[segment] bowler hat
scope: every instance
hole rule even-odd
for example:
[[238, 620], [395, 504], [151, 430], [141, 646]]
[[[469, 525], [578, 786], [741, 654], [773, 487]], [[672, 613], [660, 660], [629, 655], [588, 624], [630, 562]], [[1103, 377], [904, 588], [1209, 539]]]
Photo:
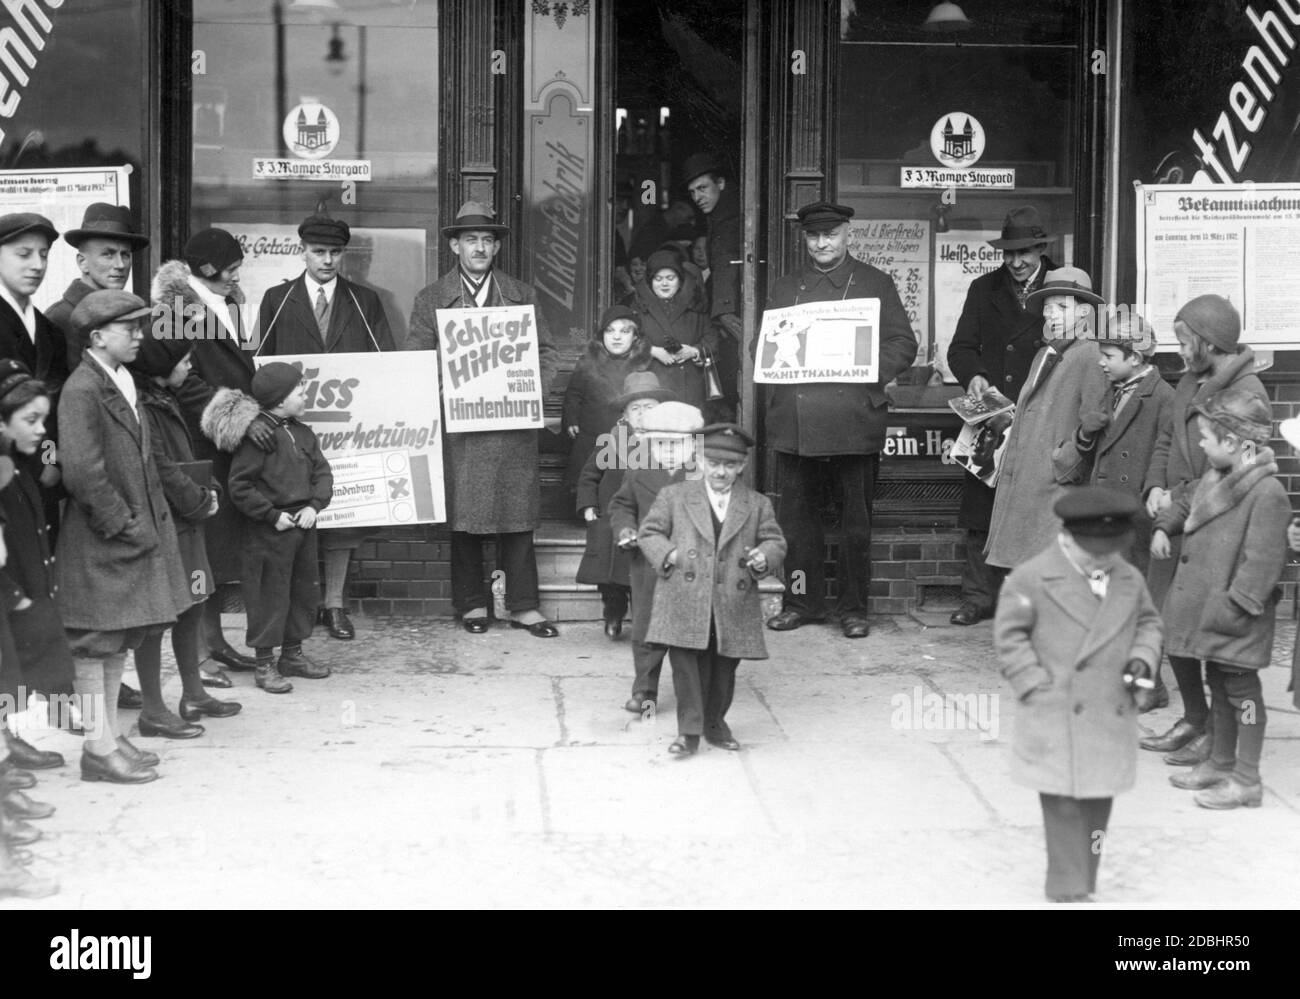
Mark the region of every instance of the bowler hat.
[[1005, 217], [1000, 238], [990, 240], [990, 245], [996, 248], [1006, 250], [1023, 249], [1034, 246], [1047, 244], [1054, 238], [1042, 225], [1038, 210], [1032, 206], [1023, 206], [1011, 210]]
[[322, 215], [312, 215], [305, 219], [298, 228], [298, 233], [303, 242], [329, 246], [346, 246], [350, 241], [351, 235], [348, 223]]
[[683, 181], [687, 186], [695, 179], [704, 174], [716, 174], [721, 175], [726, 173], [719, 158], [711, 153], [695, 153], [687, 157], [683, 166]]
[[1241, 330], [1241, 320], [1239, 312], [1225, 297], [1207, 293], [1190, 300], [1177, 313], [1174, 321], [1183, 323], [1199, 337], [1225, 353], [1237, 353]]
[[822, 232], [836, 228], [851, 219], [856, 214], [852, 207], [825, 202], [819, 202], [799, 208], [797, 215], [800, 225], [804, 232]]
[[1086, 272], [1076, 267], [1067, 266], [1046, 272], [1043, 285], [1028, 294], [1027, 302], [1038, 300], [1051, 296], [1067, 296], [1097, 305], [1105, 305], [1104, 299], [1093, 291], [1091, 280]]
[[205, 278], [213, 278], [222, 271], [243, 260], [243, 251], [237, 239], [227, 231], [217, 228], [208, 228], [192, 235], [182, 250], [182, 256], [193, 272]]
[[625, 377], [623, 385], [623, 394], [613, 399], [611, 405], [619, 409], [625, 408], [629, 403], [641, 399], [653, 399], [660, 402], [675, 401], [679, 398], [674, 391], [662, 387], [655, 373], [647, 371], [635, 371]]
[[738, 425], [733, 423], [716, 423], [702, 428], [700, 432], [701, 440], [700, 447], [706, 457], [731, 458], [744, 458], [748, 456], [749, 450], [755, 443], [754, 439]]
[[1063, 522], [1065, 528], [1070, 534], [1086, 537], [1117, 537], [1133, 529], [1133, 520], [1140, 508], [1137, 499], [1129, 494], [1102, 487], [1083, 487], [1069, 490], [1053, 507], [1054, 512]]
[[150, 245], [148, 237], [133, 230], [131, 213], [127, 207], [103, 203], [93, 203], [86, 208], [80, 227], [64, 232], [64, 238], [70, 245], [79, 248], [84, 241], [94, 238], [107, 239], [129, 243], [136, 250]]
[[0, 217], [0, 244], [7, 243], [28, 232], [35, 231], [44, 233], [52, 243], [58, 238], [59, 234], [49, 219], [35, 213], [11, 213]]
[[91, 292], [81, 299], [71, 313], [70, 320], [75, 329], [84, 334], [107, 323], [137, 319], [150, 314], [152, 309], [144, 300], [125, 290], [102, 289]]
[[494, 213], [480, 202], [466, 201], [459, 210], [454, 223], [442, 228], [443, 238], [456, 238], [464, 231], [487, 231], [499, 237], [509, 233], [509, 227], [496, 221]]

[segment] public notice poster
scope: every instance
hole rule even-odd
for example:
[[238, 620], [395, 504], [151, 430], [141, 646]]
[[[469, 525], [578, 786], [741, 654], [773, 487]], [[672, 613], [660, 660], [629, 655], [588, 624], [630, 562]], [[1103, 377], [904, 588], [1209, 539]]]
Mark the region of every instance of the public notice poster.
[[956, 383], [947, 362], [947, 354], [972, 281], [979, 276], [992, 272], [1002, 266], [1002, 251], [991, 246], [989, 240], [999, 238], [1000, 230], [954, 230], [936, 234], [934, 253], [934, 320], [935, 344], [932, 362], [941, 371], [946, 382]]
[[536, 319], [533, 305], [438, 310], [438, 355], [441, 365], [446, 430], [450, 433], [543, 428], [544, 424]]
[[879, 345], [880, 299], [868, 298], [814, 303], [766, 310], [763, 315], [754, 378], [758, 384], [780, 384], [810, 382], [878, 383], [879, 379]]
[[438, 364], [430, 352], [382, 352], [262, 356], [255, 359], [259, 367], [274, 360], [292, 364], [301, 370], [308, 386], [308, 408], [302, 419], [316, 434], [334, 475], [333, 498], [316, 522], [320, 528], [384, 526], [442, 522], [446, 520], [440, 415], [437, 409]]
[[[0, 214], [35, 212], [48, 218], [60, 234], [79, 227], [87, 207], [93, 203], [100, 202], [129, 208], [129, 166], [0, 171]], [[51, 247], [43, 284], [32, 297], [33, 304], [42, 311], [59, 300], [70, 283], [80, 276], [75, 249], [60, 237]], [[136, 219], [137, 231], [141, 220]]]
[[853, 257], [878, 268], [890, 276], [899, 294], [915, 335], [923, 344], [930, 328], [930, 289], [931, 285], [930, 250], [931, 223], [927, 220], [855, 220], [849, 222], [849, 252]]
[[1294, 236], [1300, 225], [1300, 186], [1289, 184], [1245, 184], [1137, 185], [1137, 190], [1137, 286], [1139, 309], [1155, 327], [1160, 346], [1176, 346], [1172, 320], [1180, 307], [1191, 298], [1208, 293], [1222, 295], [1236, 306], [1242, 317], [1242, 340], [1256, 347], [1300, 348], [1300, 285], [1294, 278], [1300, 267], [1300, 246]]

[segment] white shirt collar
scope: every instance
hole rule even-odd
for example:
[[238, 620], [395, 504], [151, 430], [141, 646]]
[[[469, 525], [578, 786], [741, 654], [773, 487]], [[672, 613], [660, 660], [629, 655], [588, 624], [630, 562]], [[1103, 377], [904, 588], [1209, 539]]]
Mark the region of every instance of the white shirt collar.
[[722, 493], [715, 492], [706, 481], [705, 486], [707, 495], [712, 506], [720, 521], [725, 520], [725, 516], [729, 505], [730, 492]]
[[119, 365], [116, 370], [112, 368], [97, 355], [95, 351], [89, 349], [85, 351], [86, 356], [92, 357], [108, 375], [126, 399], [133, 414], [139, 421], [139, 414], [137, 410], [137, 391], [134, 379], [129, 369], [124, 365]]
[[0, 298], [10, 305], [21, 320], [25, 327], [30, 340], [35, 344], [36, 326], [35, 309], [29, 298], [26, 309], [19, 306], [16, 300], [7, 287], [0, 283]]
[[327, 283], [318, 283], [310, 274], [305, 272], [306, 287], [313, 307], [315, 306], [316, 298], [318, 289], [324, 293], [327, 303], [332, 303], [333, 296], [337, 287], [337, 277], [333, 278]]
[[210, 289], [198, 278], [191, 273], [188, 279], [191, 286], [210, 311], [214, 313], [229, 332], [234, 339], [239, 340], [238, 330], [234, 327], [230, 312], [232, 306]]

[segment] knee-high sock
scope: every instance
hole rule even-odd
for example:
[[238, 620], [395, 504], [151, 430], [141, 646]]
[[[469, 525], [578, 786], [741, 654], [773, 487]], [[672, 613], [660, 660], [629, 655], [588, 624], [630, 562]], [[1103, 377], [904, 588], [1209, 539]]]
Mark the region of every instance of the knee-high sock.
[[74, 664], [74, 687], [85, 732], [84, 748], [95, 755], [107, 755], [116, 749], [115, 738], [106, 716], [106, 704], [103, 660], [77, 658]]

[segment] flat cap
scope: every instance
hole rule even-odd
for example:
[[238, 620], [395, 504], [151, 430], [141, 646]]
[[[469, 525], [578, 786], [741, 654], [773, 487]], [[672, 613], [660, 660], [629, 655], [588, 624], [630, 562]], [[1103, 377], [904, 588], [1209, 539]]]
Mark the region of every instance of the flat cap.
[[1102, 487], [1083, 487], [1069, 490], [1054, 506], [1054, 512], [1063, 521], [1065, 529], [1072, 534], [1087, 537], [1115, 537], [1133, 529], [1133, 519], [1139, 511], [1139, 501], [1131, 495]]
[[1195, 412], [1241, 438], [1252, 441], [1261, 446], [1267, 445], [1272, 435], [1272, 414], [1270, 405], [1252, 392], [1241, 388], [1230, 387], [1218, 391], [1202, 402], [1192, 407]]
[[650, 410], [643, 419], [642, 426], [643, 432], [649, 436], [685, 437], [698, 433], [704, 426], [703, 416], [698, 408], [681, 402], [666, 401]]
[[0, 244], [6, 243], [28, 232], [36, 231], [44, 233], [52, 244], [60, 235], [48, 218], [35, 213], [11, 213], [0, 217]]
[[321, 215], [312, 215], [305, 219], [298, 228], [298, 233], [303, 242], [331, 246], [345, 246], [350, 242], [351, 236], [350, 229], [346, 222]]
[[715, 423], [702, 428], [700, 432], [702, 452], [708, 457], [733, 458], [737, 457], [744, 458], [748, 456], [749, 450], [755, 443], [754, 439], [738, 425], [733, 423]]
[[79, 332], [85, 333], [111, 322], [137, 319], [151, 314], [151, 307], [144, 300], [133, 294], [123, 290], [101, 289], [88, 294], [76, 305], [69, 320]]
[[799, 209], [797, 214], [800, 225], [805, 232], [819, 232], [833, 229], [850, 220], [856, 214], [852, 207], [825, 202], [818, 202]]

